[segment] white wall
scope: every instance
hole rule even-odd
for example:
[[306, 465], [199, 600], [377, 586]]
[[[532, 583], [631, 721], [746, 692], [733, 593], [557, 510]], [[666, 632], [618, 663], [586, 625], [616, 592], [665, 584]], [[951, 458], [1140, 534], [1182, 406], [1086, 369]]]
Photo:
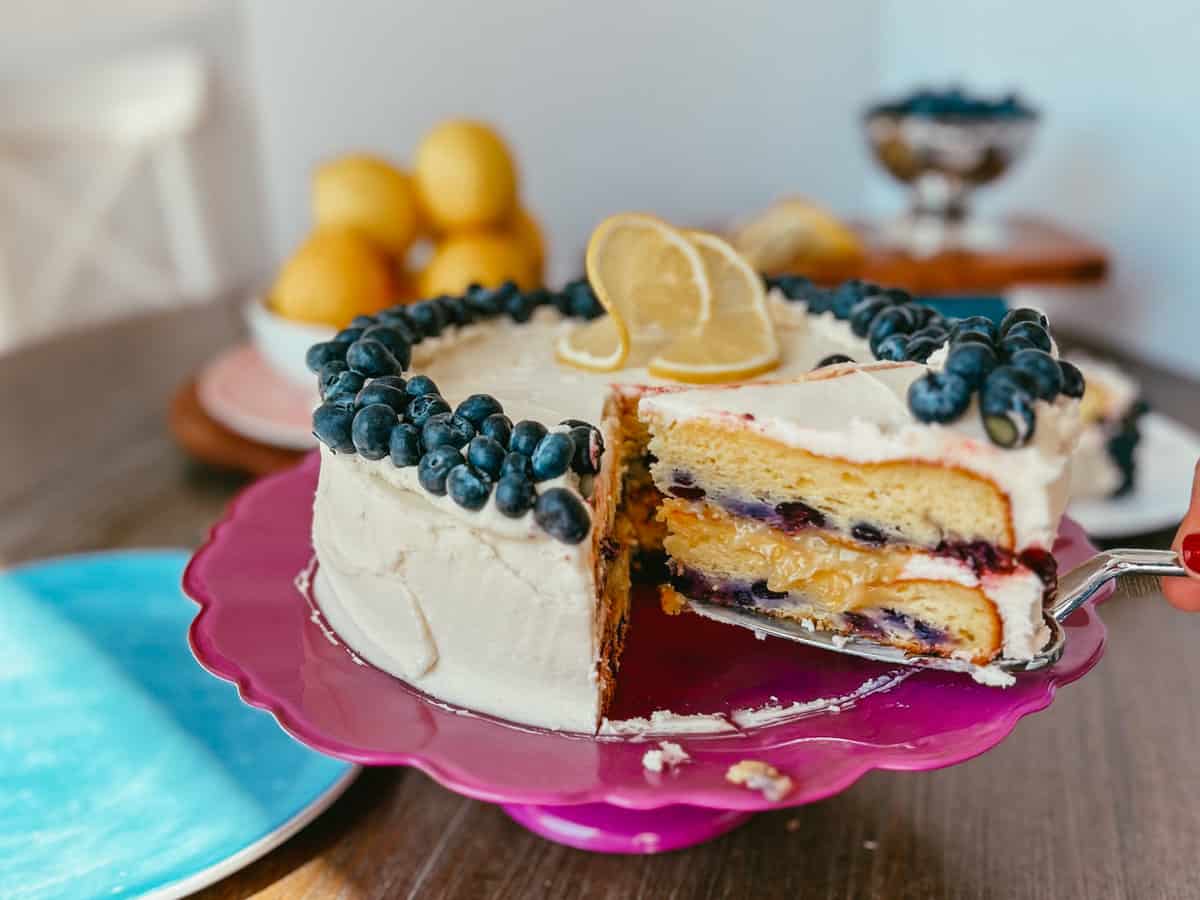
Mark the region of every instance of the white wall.
[[375, 149], [405, 161], [424, 130], [443, 117], [460, 114], [494, 121], [514, 144], [521, 164], [524, 196], [552, 235], [552, 277], [573, 276], [591, 227], [607, 213], [632, 208], [653, 210], [681, 222], [710, 222], [748, 211], [787, 190], [804, 191], [842, 210], [860, 207], [869, 164], [852, 115], [875, 92], [879, 6], [870, 0], [831, 4], [713, 2], [704, 0], [571, 4], [537, 0], [485, 3], [460, 0], [362, 0], [350, 6], [310, 0], [255, 0], [244, 7], [255, 85], [274, 254], [279, 257], [298, 242], [310, 224], [307, 187], [310, 168], [322, 158], [356, 148]]
[[[882, 25], [881, 87], [900, 93], [921, 82], [944, 83], [955, 78], [980, 89], [1015, 87], [1043, 111], [1045, 120], [1027, 161], [994, 191], [982, 194], [981, 211], [1033, 210], [1070, 224], [1107, 245], [1113, 253], [1114, 271], [1108, 285], [1054, 304], [1055, 317], [1076, 329], [1178, 370], [1200, 375], [1200, 249], [1200, 191], [1195, 180], [1200, 169], [1200, 80], [1200, 6], [1186, 0], [1159, 0], [1153, 3], [1097, 3], [1092, 0], [975, 0], [965, 3], [942, 0], [886, 0]], [[898, 207], [900, 198], [878, 180], [872, 191], [878, 210]]]

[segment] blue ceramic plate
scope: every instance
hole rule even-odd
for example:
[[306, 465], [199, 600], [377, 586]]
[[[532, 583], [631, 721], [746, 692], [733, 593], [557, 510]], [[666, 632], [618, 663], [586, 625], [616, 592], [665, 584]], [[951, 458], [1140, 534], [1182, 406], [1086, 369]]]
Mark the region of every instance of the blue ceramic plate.
[[348, 786], [358, 769], [306, 749], [286, 735], [271, 718], [242, 704], [233, 687], [209, 676], [191, 657], [186, 634], [195, 611], [178, 587], [188, 555], [180, 551], [136, 551], [69, 557], [0, 572], [0, 897], [11, 898], [175, 897], [194, 891], [236, 870], [276, 846], [321, 812]]

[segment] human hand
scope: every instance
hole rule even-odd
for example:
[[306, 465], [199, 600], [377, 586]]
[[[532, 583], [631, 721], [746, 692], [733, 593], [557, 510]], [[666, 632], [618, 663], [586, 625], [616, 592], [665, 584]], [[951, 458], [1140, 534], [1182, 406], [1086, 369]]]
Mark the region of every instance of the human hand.
[[1194, 474], [1189, 508], [1171, 546], [1179, 555], [1182, 563], [1188, 571], [1189, 577], [1164, 578], [1162, 582], [1163, 592], [1172, 605], [1184, 611], [1200, 611], [1200, 462], [1198, 462]]

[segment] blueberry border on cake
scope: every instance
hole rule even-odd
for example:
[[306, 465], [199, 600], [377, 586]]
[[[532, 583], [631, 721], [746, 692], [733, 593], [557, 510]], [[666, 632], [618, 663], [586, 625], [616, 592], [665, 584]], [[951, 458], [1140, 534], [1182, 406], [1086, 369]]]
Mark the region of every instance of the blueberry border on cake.
[[593, 319], [605, 313], [585, 279], [578, 279], [557, 292], [522, 292], [511, 281], [492, 289], [474, 285], [461, 297], [444, 296], [357, 317], [331, 340], [310, 346], [305, 365], [317, 375], [321, 404], [313, 411], [313, 434], [335, 454], [357, 454], [368, 460], [390, 459], [397, 468], [416, 466], [420, 486], [434, 496], [449, 496], [461, 509], [479, 511], [494, 493], [496, 510], [514, 520], [531, 513], [537, 525], [557, 540], [570, 544], [580, 543], [590, 531], [591, 518], [580, 496], [564, 486], [539, 490], [537, 486], [572, 472], [581, 477], [597, 474], [605, 445], [597, 427], [571, 418], [551, 427], [531, 419], [513, 423], [498, 400], [487, 394], [472, 394], [452, 409], [431, 378], [418, 374], [406, 376], [414, 347], [451, 329], [507, 316], [516, 323], [527, 323], [540, 306], [553, 306], [566, 318]]
[[[404, 373], [410, 368], [413, 347], [455, 328], [506, 316], [519, 325], [528, 322], [539, 307], [552, 306], [565, 318], [589, 320], [606, 314], [587, 281], [581, 277], [558, 291], [522, 291], [511, 281], [492, 289], [473, 284], [461, 297], [442, 296], [356, 318], [329, 341], [311, 346], [305, 363], [317, 376], [321, 403], [313, 412], [313, 434], [335, 454], [357, 454], [368, 460], [390, 459], [397, 468], [416, 466], [420, 485], [433, 496], [446, 496], [466, 511], [482, 510], [494, 492], [496, 509], [514, 520], [531, 513], [537, 525], [553, 537], [568, 544], [580, 543], [590, 531], [590, 516], [580, 495], [566, 487], [537, 488], [570, 472], [584, 478], [598, 474], [605, 444], [596, 425], [570, 418], [552, 426], [530, 420], [513, 423], [490, 394], [472, 394], [453, 408], [428, 376]], [[1052, 402], [1060, 393], [1078, 399], [1084, 392], [1084, 377], [1072, 363], [1055, 358], [1046, 316], [1030, 308], [1009, 310], [999, 326], [986, 317], [947, 318], [904, 292], [855, 279], [826, 289], [799, 275], [765, 277], [765, 284], [791, 302], [804, 302], [807, 314], [832, 314], [868, 345], [874, 360], [927, 363], [936, 351], [948, 347], [940, 369], [927, 372], [911, 384], [906, 401], [915, 418], [923, 423], [951, 423], [963, 417], [977, 395], [984, 429], [992, 442], [1006, 449], [1026, 444], [1036, 432], [1036, 401]], [[821, 360], [817, 367], [857, 362], [840, 353]]]
[[[1061, 394], [1077, 399], [1083, 396], [1085, 381], [1078, 367], [1051, 354], [1054, 348], [1045, 315], [1029, 307], [1010, 310], [998, 325], [987, 317], [946, 318], [900, 289], [888, 289], [860, 280], [850, 280], [833, 289], [819, 287], [803, 276], [782, 276], [766, 278], [767, 287], [777, 289], [789, 302], [804, 302], [809, 314], [831, 313], [837, 319], [847, 321], [854, 336], [866, 340], [875, 360], [926, 363], [944, 345], [948, 349], [939, 371], [931, 370], [913, 382], [906, 398], [913, 416], [923, 423], [950, 423], [964, 417], [976, 395], [984, 429], [992, 443], [1007, 448], [1025, 445], [1036, 433], [1036, 401], [1052, 402]], [[821, 360], [819, 366], [855, 361], [840, 355]]]

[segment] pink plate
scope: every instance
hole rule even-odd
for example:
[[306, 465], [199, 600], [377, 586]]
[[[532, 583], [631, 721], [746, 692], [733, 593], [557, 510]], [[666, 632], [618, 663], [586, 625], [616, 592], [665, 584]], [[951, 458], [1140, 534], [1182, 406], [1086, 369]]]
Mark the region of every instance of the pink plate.
[[287, 378], [276, 370], [253, 344], [246, 343], [230, 349], [214, 360], [201, 372], [197, 380], [197, 393], [200, 404], [211, 417], [229, 429], [252, 440], [286, 449], [305, 450], [315, 446], [311, 423], [312, 408], [319, 402], [315, 386], [306, 388]]
[[[236, 684], [246, 702], [271, 712], [288, 732], [314, 749], [360, 764], [416, 766], [447, 787], [470, 797], [505, 804], [510, 815], [547, 837], [587, 849], [623, 852], [654, 852], [704, 840], [739, 824], [749, 812], [816, 801], [842, 791], [870, 769], [927, 770], [962, 762], [997, 745], [1023, 716], [1048, 707], [1058, 687], [1081, 677], [1100, 659], [1106, 632], [1094, 608], [1086, 606], [1068, 619], [1065, 657], [1048, 670], [1019, 676], [1016, 685], [1004, 690], [982, 686], [963, 675], [892, 668], [772, 639], [757, 641], [752, 633], [692, 616], [665, 617], [647, 595], [636, 606], [611, 719], [625, 719], [668, 708], [676, 713], [720, 713], [838, 697], [837, 707], [727, 734], [673, 736], [692, 759], [659, 775], [643, 769], [642, 756], [656, 741], [571, 735], [522, 728], [437, 704], [406, 684], [351, 657], [345, 647], [331, 642], [293, 581], [312, 557], [309, 535], [318, 458], [314, 453], [293, 469], [261, 480], [240, 495], [185, 571], [184, 590], [202, 607], [189, 632], [194, 654], [209, 671]], [[729, 766], [745, 758], [765, 761], [791, 777], [794, 787], [777, 802], [724, 779]], [[1072, 567], [1094, 551], [1077, 525], [1066, 521], [1054, 550], [1062, 568]]]

